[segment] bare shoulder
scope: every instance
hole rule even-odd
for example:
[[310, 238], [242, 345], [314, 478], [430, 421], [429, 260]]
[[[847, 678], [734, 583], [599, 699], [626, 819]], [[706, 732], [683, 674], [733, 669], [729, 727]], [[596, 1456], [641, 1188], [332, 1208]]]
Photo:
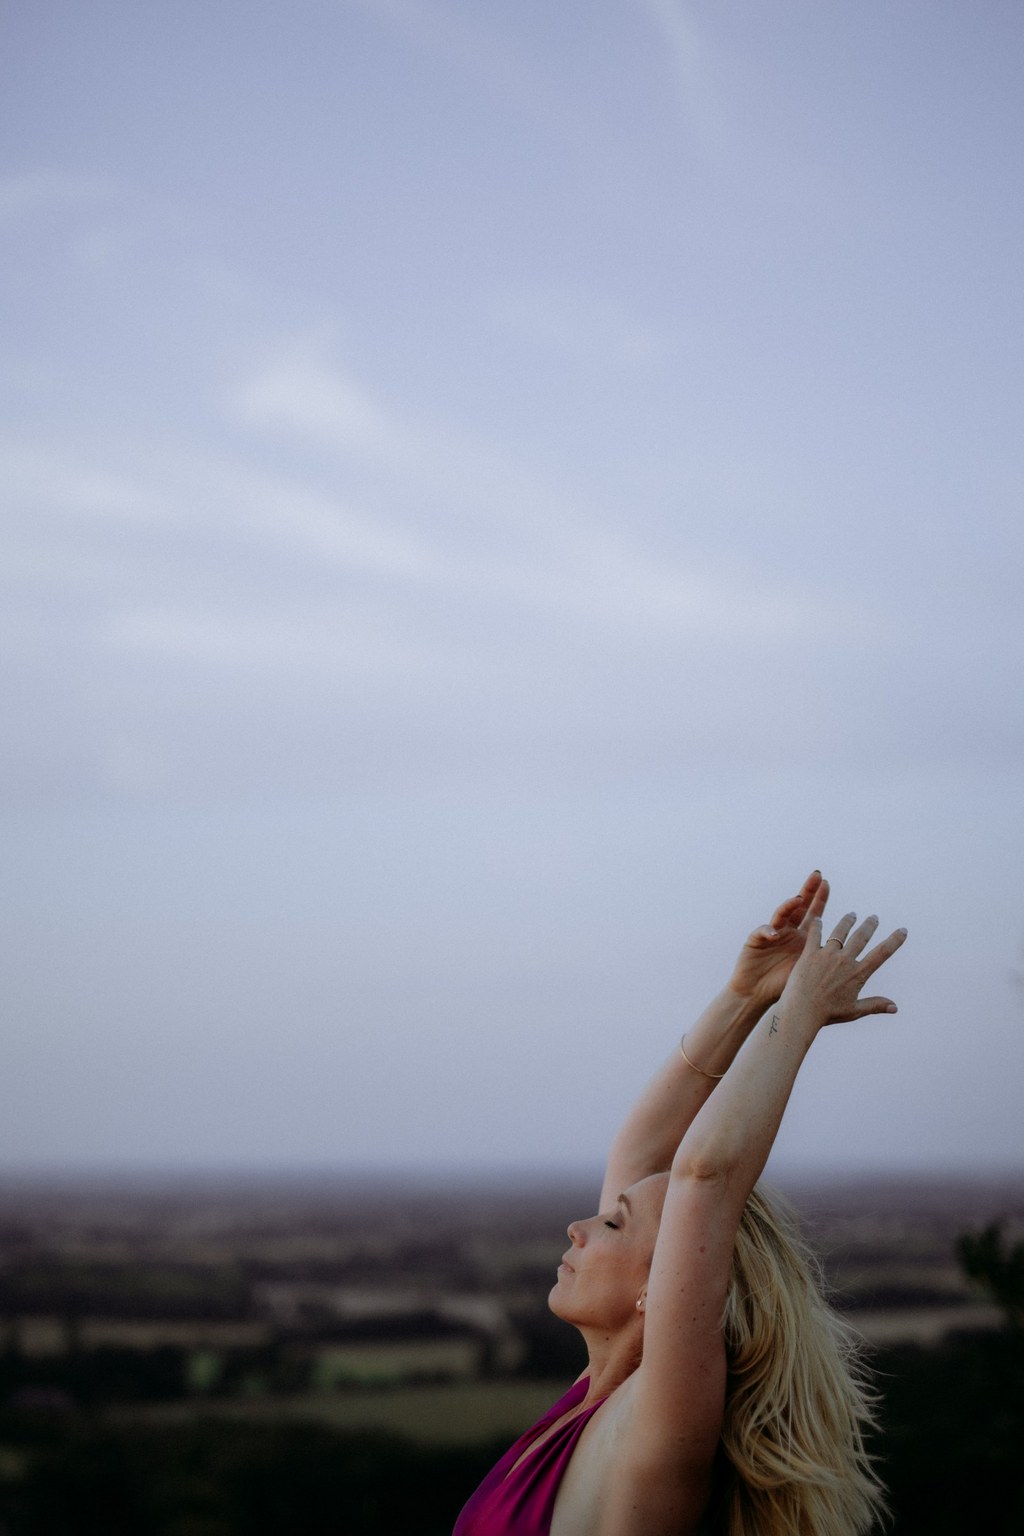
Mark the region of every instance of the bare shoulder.
[[668, 1437], [652, 1436], [644, 1430], [644, 1414], [637, 1412], [638, 1372], [612, 1394], [594, 1415], [580, 1439], [564, 1477], [552, 1519], [551, 1536], [695, 1536], [710, 1493], [712, 1460], [698, 1466], [686, 1460]]

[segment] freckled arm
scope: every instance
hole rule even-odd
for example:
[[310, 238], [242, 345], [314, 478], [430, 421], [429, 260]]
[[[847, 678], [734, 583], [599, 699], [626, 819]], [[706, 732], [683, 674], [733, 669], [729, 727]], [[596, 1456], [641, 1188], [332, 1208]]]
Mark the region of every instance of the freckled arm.
[[724, 1400], [725, 1364], [721, 1322], [737, 1229], [746, 1201], [767, 1160], [804, 1057], [823, 1026], [896, 1009], [890, 998], [859, 996], [866, 982], [906, 939], [899, 929], [864, 955], [878, 922], [871, 917], [855, 929], [852, 913], [840, 921], [823, 946], [820, 918], [810, 920], [804, 949], [775, 1008], [759, 1021], [725, 1078], [694, 1117], [674, 1157], [649, 1279], [643, 1355], [636, 1382], [636, 1432], [638, 1440], [677, 1447], [698, 1488], [715, 1454]]

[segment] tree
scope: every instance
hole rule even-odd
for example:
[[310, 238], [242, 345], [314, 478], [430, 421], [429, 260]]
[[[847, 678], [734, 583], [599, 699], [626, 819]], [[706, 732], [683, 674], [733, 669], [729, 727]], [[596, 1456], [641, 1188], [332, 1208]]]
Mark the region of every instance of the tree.
[[957, 1257], [964, 1272], [970, 1280], [981, 1286], [1004, 1312], [1009, 1326], [1016, 1329], [1024, 1327], [1024, 1241], [1019, 1241], [1011, 1247], [1003, 1236], [1003, 1222], [997, 1221], [990, 1224], [979, 1233], [965, 1233], [958, 1238], [956, 1246]]

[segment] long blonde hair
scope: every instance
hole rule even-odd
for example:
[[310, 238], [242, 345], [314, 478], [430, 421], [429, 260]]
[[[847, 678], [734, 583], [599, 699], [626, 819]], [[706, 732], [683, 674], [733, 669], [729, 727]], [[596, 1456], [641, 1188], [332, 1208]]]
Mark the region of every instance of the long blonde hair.
[[874, 1423], [874, 1399], [858, 1354], [856, 1335], [823, 1298], [817, 1264], [798, 1236], [792, 1214], [758, 1187], [750, 1196], [738, 1232], [723, 1322], [729, 1370], [718, 1486], [710, 1525], [716, 1536], [865, 1536], [885, 1512], [884, 1495], [865, 1448], [865, 1431]]

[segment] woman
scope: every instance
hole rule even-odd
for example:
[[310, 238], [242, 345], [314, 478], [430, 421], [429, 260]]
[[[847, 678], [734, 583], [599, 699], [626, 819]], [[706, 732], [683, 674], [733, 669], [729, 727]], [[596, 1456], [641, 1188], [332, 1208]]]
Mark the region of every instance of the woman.
[[906, 939], [902, 929], [868, 950], [878, 919], [845, 916], [821, 943], [828, 883], [815, 871], [796, 895], [746, 941], [730, 983], [707, 1009], [639, 1101], [613, 1144], [597, 1215], [569, 1225], [570, 1243], [550, 1297], [550, 1308], [584, 1334], [590, 1364], [572, 1388], [498, 1463], [461, 1513], [453, 1536], [743, 1536], [851, 1536], [869, 1530], [883, 1502], [861, 1442], [871, 1412], [842, 1326], [822, 1301], [805, 1258], [755, 1184], [767, 1160], [801, 1062], [822, 1026], [897, 1009], [885, 996], [859, 996], [866, 982]]

